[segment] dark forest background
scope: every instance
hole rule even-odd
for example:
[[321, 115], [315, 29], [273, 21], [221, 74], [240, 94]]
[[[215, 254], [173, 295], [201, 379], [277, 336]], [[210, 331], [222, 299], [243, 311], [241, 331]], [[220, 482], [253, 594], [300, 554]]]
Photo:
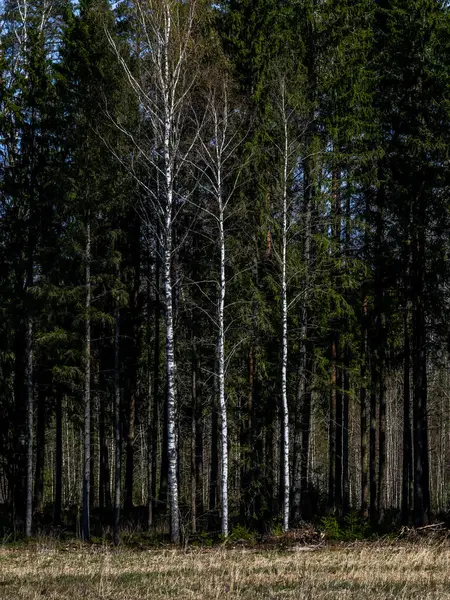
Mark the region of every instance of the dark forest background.
[[227, 533], [238, 525], [261, 532], [292, 527], [330, 515], [358, 514], [375, 528], [426, 524], [449, 510], [450, 460], [450, 13], [446, 2], [435, 0], [231, 0], [209, 4], [202, 0], [81, 0], [3, 0], [0, 6], [0, 506], [3, 536], [64, 529], [85, 537], [113, 533], [117, 543], [121, 527], [170, 533], [173, 541], [204, 531]]

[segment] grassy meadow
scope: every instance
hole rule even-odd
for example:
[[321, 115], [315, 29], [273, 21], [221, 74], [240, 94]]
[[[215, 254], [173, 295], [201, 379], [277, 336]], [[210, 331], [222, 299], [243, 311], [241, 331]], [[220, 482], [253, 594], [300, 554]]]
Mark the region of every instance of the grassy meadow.
[[115, 549], [106, 546], [88, 547], [76, 542], [65, 545], [39, 542], [24, 546], [0, 546], [0, 599], [27, 600], [41, 598], [59, 600], [95, 599], [124, 600], [196, 599], [200, 600], [229, 599], [255, 600], [260, 599], [332, 600], [357, 599], [416, 599], [425, 600], [450, 599], [450, 548], [448, 544], [402, 544], [364, 543], [351, 546], [296, 547], [280, 550], [257, 548], [226, 548], [176, 550], [167, 548], [145, 550]]

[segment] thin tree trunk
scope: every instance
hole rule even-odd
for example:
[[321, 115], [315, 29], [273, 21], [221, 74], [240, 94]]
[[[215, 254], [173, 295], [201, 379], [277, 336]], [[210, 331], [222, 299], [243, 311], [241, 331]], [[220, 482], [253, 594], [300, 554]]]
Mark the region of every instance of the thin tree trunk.
[[[175, 381], [176, 371], [174, 347], [173, 309], [171, 270], [172, 240], [172, 216], [173, 190], [171, 158], [169, 152], [171, 129], [167, 109], [166, 113], [164, 146], [167, 199], [165, 227], [165, 243], [163, 263], [163, 283], [165, 303], [166, 333], [166, 363], [167, 385], [167, 440], [168, 462], [168, 477], [170, 508], [170, 532], [172, 542], [177, 544], [180, 540], [180, 527], [178, 497], [178, 457], [176, 439], [176, 412]], [[168, 71], [168, 56], [165, 64]], [[167, 81], [169, 76], [167, 72]]]
[[288, 162], [289, 155], [287, 122], [284, 104], [284, 88], [283, 91], [284, 142], [283, 188], [282, 258], [282, 279], [281, 283], [282, 299], [282, 364], [281, 381], [282, 403], [282, 427], [283, 479], [283, 530], [286, 532], [289, 528], [290, 506], [290, 475], [289, 470], [290, 466], [289, 451], [289, 415], [287, 395], [287, 373], [288, 351], [288, 320], [286, 263], [287, 259], [287, 206]]
[[219, 234], [220, 254], [220, 280], [219, 287], [218, 320], [219, 327], [218, 336], [218, 375], [219, 403], [221, 419], [221, 467], [221, 507], [222, 515], [221, 524], [222, 536], [228, 537], [228, 435], [227, 412], [225, 393], [225, 339], [224, 316], [226, 287], [225, 270], [225, 245], [224, 222], [224, 212], [221, 193], [221, 167], [219, 162], [218, 167]]
[[429, 477], [427, 394], [428, 390], [427, 375], [427, 344], [426, 333], [424, 280], [423, 275], [426, 258], [425, 247], [425, 201], [421, 193], [415, 202], [416, 219], [416, 230], [413, 237], [413, 277], [412, 282], [413, 304], [412, 308], [413, 312], [412, 326], [413, 332], [413, 371], [414, 377], [413, 386], [414, 456], [414, 513], [416, 525], [424, 525], [429, 522], [430, 514]]
[[105, 408], [103, 396], [100, 396], [99, 432], [100, 454], [99, 503], [100, 512], [106, 508], [108, 512], [111, 510], [112, 503], [111, 502], [110, 474], [110, 469], [109, 452], [106, 434], [106, 421]]
[[[370, 495], [370, 518], [373, 523], [375, 523], [377, 519], [377, 492], [376, 469], [376, 446], [377, 410], [377, 398], [375, 389], [372, 389], [370, 395], [370, 421], [369, 444], [369, 463]], [[372, 366], [371, 381], [372, 387], [375, 383], [376, 379], [376, 374], [373, 364]]]
[[61, 391], [57, 388], [56, 391], [56, 433], [55, 456], [55, 502], [54, 521], [57, 526], [61, 524], [62, 503], [63, 481], [63, 418], [62, 395]]
[[343, 501], [343, 507], [344, 515], [348, 513], [350, 506], [350, 492], [349, 469], [349, 414], [350, 392], [350, 360], [348, 347], [346, 347], [344, 357], [343, 390], [343, 418], [342, 441], [342, 479]]
[[91, 465], [91, 384], [90, 380], [91, 376], [91, 324], [90, 319], [91, 297], [91, 235], [89, 215], [86, 225], [85, 270], [85, 329], [84, 352], [84, 429], [83, 436], [84, 442], [83, 465], [83, 482], [82, 505], [82, 538], [86, 540], [90, 540], [90, 487]]
[[26, 345], [26, 375], [27, 397], [27, 455], [26, 478], [26, 508], [25, 533], [27, 537], [31, 537], [32, 531], [32, 525], [33, 507], [32, 503], [33, 495], [33, 450], [34, 446], [33, 441], [34, 414], [33, 381], [33, 324], [30, 315], [27, 322]]
[[154, 320], [154, 339], [153, 362], [153, 414], [152, 437], [152, 496], [154, 500], [154, 508], [156, 508], [157, 488], [158, 445], [160, 437], [160, 400], [159, 396], [160, 380], [160, 333], [161, 329], [160, 325], [161, 315], [160, 282], [160, 255], [159, 257], [160, 247], [159, 241], [160, 233], [160, 228], [157, 226], [156, 245], [155, 274], [155, 297]]
[[299, 523], [302, 513], [305, 517], [305, 511], [309, 511], [309, 488], [308, 473], [310, 440], [312, 396], [310, 386], [311, 373], [313, 368], [311, 348], [308, 339], [308, 307], [312, 235], [312, 206], [314, 191], [314, 178], [312, 158], [309, 158], [305, 169], [305, 212], [304, 257], [305, 270], [304, 281], [304, 292], [299, 313], [300, 319], [300, 341], [299, 374], [297, 401], [297, 410], [300, 415], [296, 414], [294, 437], [294, 484], [293, 507], [294, 521]]
[[133, 277], [133, 286], [130, 304], [130, 327], [131, 343], [130, 352], [131, 362], [128, 369], [127, 398], [128, 402], [127, 411], [127, 417], [128, 425], [126, 443], [125, 488], [124, 508], [128, 513], [133, 510], [134, 503], [135, 455], [136, 421], [137, 408], [138, 372], [138, 366], [140, 347], [140, 319], [141, 303], [140, 286], [141, 282], [140, 255], [140, 249], [141, 227], [139, 221], [133, 220], [131, 231], [134, 237], [137, 241], [132, 252], [132, 264], [134, 272]]
[[379, 449], [378, 453], [379, 459], [378, 468], [379, 466], [378, 477], [378, 495], [377, 500], [378, 514], [378, 518], [381, 522], [384, 517], [384, 505], [386, 486], [386, 388], [383, 364], [384, 366], [384, 352], [380, 351], [380, 356], [379, 393], [379, 428], [378, 435]]
[[411, 488], [413, 484], [412, 471], [412, 444], [411, 433], [410, 410], [410, 353], [409, 330], [409, 318], [408, 303], [406, 299], [404, 319], [404, 369], [403, 392], [403, 457], [402, 480], [402, 521], [404, 525], [410, 524], [411, 510], [410, 502], [411, 494]]
[[43, 508], [44, 492], [45, 449], [46, 417], [46, 390], [41, 388], [38, 392], [37, 422], [36, 447], [35, 482], [34, 487], [34, 511], [37, 513], [41, 513]]
[[151, 331], [152, 304], [151, 299], [151, 272], [150, 253], [147, 261], [149, 262], [148, 271], [147, 302], [147, 418], [147, 500], [147, 527], [149, 531], [153, 523], [153, 481], [152, 477], [153, 471], [153, 419], [152, 408], [153, 404], [152, 389]]
[[337, 406], [336, 397], [336, 385], [337, 381], [336, 374], [336, 346], [333, 340], [331, 350], [331, 387], [330, 392], [329, 441], [329, 483], [328, 487], [329, 499], [329, 504], [330, 508], [334, 508], [336, 505], [336, 498], [335, 494], [336, 488], [336, 463], [335, 459], [336, 453], [336, 410]]
[[115, 466], [114, 489], [114, 543], [117, 547], [119, 543], [120, 517], [121, 497], [121, 476], [122, 454], [121, 420], [120, 399], [120, 310], [118, 302], [116, 300], [115, 315], [114, 352], [114, 393], [113, 397], [114, 407], [114, 428], [115, 450]]
[[361, 458], [361, 512], [364, 518], [369, 518], [369, 460], [368, 449], [369, 441], [368, 430], [369, 410], [367, 396], [367, 386], [366, 382], [367, 370], [367, 297], [364, 295], [363, 302], [361, 357], [361, 364], [360, 373], [361, 377], [360, 398], [360, 436]]
[[[342, 479], [343, 501], [343, 509], [344, 515], [348, 513], [350, 506], [349, 441], [349, 415], [350, 393], [350, 371], [351, 353], [348, 341], [344, 344], [343, 401], [343, 421], [342, 444]], [[350, 194], [346, 193], [345, 224], [345, 259], [347, 268], [350, 268], [349, 261], [350, 261], [351, 239], [351, 203]], [[345, 332], [349, 333], [349, 320], [347, 316], [345, 319]]]
[[386, 399], [385, 368], [385, 345], [386, 341], [385, 330], [384, 299], [384, 222], [383, 212], [385, 200], [384, 195], [384, 187], [379, 190], [379, 205], [376, 218], [377, 220], [376, 226], [377, 230], [376, 235], [377, 247], [376, 262], [375, 285], [376, 321], [377, 343], [378, 351], [375, 355], [378, 362], [376, 378], [378, 388], [379, 402], [378, 445], [378, 474], [377, 497], [377, 519], [383, 520], [384, 497], [386, 485]]
[[197, 392], [198, 388], [197, 379], [197, 364], [196, 343], [194, 335], [192, 341], [192, 359], [191, 382], [191, 440], [191, 457], [190, 455], [191, 463], [191, 528], [194, 535], [197, 531], [197, 501], [199, 493], [197, 487], [198, 480], [197, 475], [197, 458], [196, 454], [197, 450], [197, 433], [198, 427], [197, 423], [198, 409], [197, 405], [198, 403]]
[[197, 531], [197, 489], [196, 466], [196, 436], [197, 426], [196, 422], [197, 412], [197, 400], [196, 393], [197, 389], [196, 376], [196, 365], [195, 350], [192, 368], [191, 393], [192, 397], [191, 412], [191, 433], [190, 458], [191, 498], [191, 528], [194, 535]]
[[218, 424], [217, 403], [215, 397], [213, 401], [211, 421], [211, 454], [210, 475], [209, 498], [209, 507], [211, 526], [214, 521], [217, 507], [217, 495], [218, 473]]
[[[204, 496], [204, 485], [203, 436], [203, 416], [199, 389], [196, 393], [196, 412], [195, 451], [195, 461], [196, 483], [197, 500], [196, 501], [196, 510], [197, 518], [203, 515], [205, 503]], [[198, 384], [198, 374], [196, 378], [197, 386]]]
[[[132, 511], [133, 507], [134, 468], [134, 452], [135, 430], [136, 401], [135, 380], [135, 368], [133, 364], [131, 378], [129, 382], [130, 387], [129, 392], [128, 417], [128, 428], [126, 440], [126, 458], [125, 481], [125, 508], [126, 512]], [[132, 351], [134, 359], [134, 347]], [[136, 344], [136, 339], [132, 341]]]
[[[342, 468], [343, 464], [342, 460], [343, 438], [343, 413], [342, 390], [342, 369], [335, 366], [336, 374], [336, 440], [335, 463], [335, 505], [339, 513], [342, 514]], [[339, 356], [340, 349], [338, 343], [338, 336], [336, 336], [336, 355]]]
[[[249, 347], [248, 364], [248, 374], [249, 378], [248, 383], [249, 385], [247, 397], [247, 402], [241, 416], [241, 451], [242, 455], [241, 459], [240, 494], [241, 502], [240, 507], [241, 519], [245, 522], [249, 513], [249, 491], [252, 485], [252, 459], [253, 455], [252, 451], [253, 435], [252, 427], [253, 419], [253, 399], [255, 391], [255, 367], [253, 339]], [[282, 477], [283, 469], [281, 464], [280, 475]], [[281, 497], [283, 487], [281, 484]]]

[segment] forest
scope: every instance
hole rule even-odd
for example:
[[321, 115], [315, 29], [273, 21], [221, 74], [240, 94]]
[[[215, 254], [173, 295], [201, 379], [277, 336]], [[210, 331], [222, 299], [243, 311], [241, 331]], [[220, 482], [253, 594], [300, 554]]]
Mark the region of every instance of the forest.
[[225, 538], [236, 528], [254, 532], [283, 531], [326, 518], [358, 518], [374, 531], [447, 519], [450, 496], [450, 7], [442, 0], [217, 0], [0, 0], [0, 535], [25, 536], [65, 530], [86, 540], [105, 534], [118, 545], [123, 530], [159, 532], [173, 542], [207, 533]]

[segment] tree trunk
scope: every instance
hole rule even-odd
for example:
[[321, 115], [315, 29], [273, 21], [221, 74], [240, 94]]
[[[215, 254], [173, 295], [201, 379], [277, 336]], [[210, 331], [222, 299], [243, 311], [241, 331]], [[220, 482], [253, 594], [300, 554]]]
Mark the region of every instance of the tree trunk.
[[[255, 391], [255, 368], [253, 339], [249, 348], [248, 361], [248, 383], [249, 385], [246, 404], [243, 408], [241, 416], [241, 434], [240, 438], [241, 451], [240, 496], [241, 500], [240, 507], [241, 519], [246, 522], [249, 511], [249, 493], [252, 483], [252, 460], [253, 454], [252, 450], [253, 434], [252, 430], [253, 412], [253, 399]], [[280, 476], [282, 476], [283, 468], [281, 464], [281, 469]], [[283, 483], [281, 486], [281, 496], [282, 498]]]
[[91, 466], [91, 356], [91, 323], [90, 319], [91, 299], [91, 275], [90, 271], [91, 263], [91, 235], [89, 215], [86, 226], [85, 267], [85, 323], [84, 358], [84, 423], [83, 438], [84, 442], [83, 463], [83, 481], [82, 504], [82, 537], [85, 541], [90, 539], [90, 488]]
[[403, 456], [402, 479], [402, 522], [405, 526], [410, 524], [411, 514], [410, 497], [411, 499], [411, 488], [413, 484], [412, 469], [413, 464], [410, 414], [410, 351], [409, 332], [409, 320], [408, 301], [406, 300], [404, 319], [404, 369], [403, 392]]
[[365, 519], [369, 517], [369, 474], [368, 447], [369, 443], [368, 434], [369, 407], [368, 407], [366, 378], [367, 374], [367, 298], [364, 294], [363, 303], [362, 330], [361, 357], [361, 364], [360, 373], [361, 377], [360, 398], [360, 436], [361, 458], [361, 513]]
[[[302, 465], [303, 459], [302, 452], [303, 446], [302, 441], [303, 409], [303, 382], [301, 356], [298, 372], [298, 376], [296, 396], [296, 408], [294, 416], [293, 449], [292, 498], [292, 519], [295, 527], [301, 521], [302, 496]], [[284, 499], [284, 483], [283, 474], [285, 470], [283, 448], [284, 444], [283, 433], [283, 422], [281, 418], [281, 433], [280, 456], [280, 498]]]
[[160, 246], [159, 242], [160, 228], [157, 228], [156, 243], [155, 276], [155, 296], [154, 319], [154, 339], [153, 362], [153, 414], [152, 437], [152, 496], [154, 500], [154, 508], [156, 508], [157, 488], [158, 447], [160, 436], [160, 399], [159, 395], [160, 383], [160, 333], [161, 329], [160, 325], [161, 315], [160, 282]]
[[62, 503], [63, 481], [63, 410], [62, 403], [63, 397], [61, 392], [57, 386], [56, 393], [56, 433], [55, 456], [55, 503], [54, 520], [56, 526], [61, 524]]
[[[377, 521], [377, 491], [376, 468], [376, 439], [377, 417], [377, 397], [375, 389], [371, 389], [370, 398], [370, 411], [369, 456], [369, 468], [370, 490], [370, 518], [373, 524]], [[371, 385], [374, 386], [376, 381], [376, 374], [374, 366], [372, 364], [371, 375]]]
[[[195, 463], [196, 485], [196, 492], [197, 496], [196, 501], [196, 512], [197, 518], [203, 515], [204, 511], [204, 480], [203, 471], [204, 467], [203, 462], [203, 420], [202, 407], [199, 392], [197, 389], [196, 396], [196, 407], [195, 430]], [[198, 374], [195, 379], [198, 386]]]
[[329, 417], [329, 483], [328, 487], [329, 501], [329, 508], [335, 508], [336, 504], [336, 498], [335, 494], [336, 488], [336, 463], [335, 459], [336, 453], [336, 412], [337, 408], [336, 387], [337, 380], [336, 367], [336, 347], [335, 342], [333, 339], [331, 350], [331, 377]]
[[350, 506], [350, 492], [349, 469], [349, 414], [350, 392], [350, 359], [348, 346], [346, 347], [344, 353], [343, 393], [343, 418], [342, 441], [342, 479], [343, 501], [343, 509], [344, 515], [348, 513]]
[[[342, 390], [342, 368], [335, 366], [336, 374], [336, 440], [335, 463], [335, 505], [340, 515], [342, 512], [342, 471], [343, 427], [343, 413]], [[336, 335], [336, 356], [338, 359], [340, 351], [338, 339]]]
[[379, 392], [379, 423], [378, 438], [379, 448], [378, 453], [379, 459], [378, 468], [378, 485], [377, 489], [378, 495], [377, 500], [378, 518], [381, 522], [384, 517], [384, 506], [386, 483], [386, 387], [384, 373], [384, 352], [381, 350], [380, 355]]
[[34, 401], [33, 394], [34, 394], [33, 377], [33, 325], [31, 317], [28, 317], [26, 339], [26, 375], [27, 397], [27, 452], [26, 475], [26, 506], [25, 533], [27, 537], [31, 537], [32, 531], [32, 524], [33, 508], [32, 504], [33, 494], [33, 450], [34, 446], [33, 441]]
[[[131, 376], [129, 383], [129, 387], [128, 420], [128, 428], [126, 440], [126, 458], [125, 481], [125, 510], [128, 512], [132, 511], [133, 507], [134, 466], [134, 451], [135, 429], [136, 401], [135, 378], [135, 369], [133, 365]], [[134, 359], [134, 348], [133, 350], [133, 361]], [[132, 341], [136, 344], [136, 339]]]
[[148, 258], [148, 265], [147, 304], [147, 466], [147, 528], [149, 531], [153, 523], [153, 481], [152, 477], [153, 471], [153, 441], [152, 437], [153, 431], [153, 420], [152, 373], [151, 338], [152, 307], [151, 294], [151, 277], [152, 273], [150, 252]]
[[118, 302], [116, 300], [115, 314], [114, 351], [114, 388], [113, 395], [114, 417], [115, 463], [114, 492], [114, 543], [117, 547], [119, 541], [121, 494], [121, 476], [122, 454], [121, 418], [120, 395], [120, 310]]
[[36, 446], [35, 482], [34, 487], [34, 509], [36, 513], [41, 513], [43, 509], [44, 491], [45, 450], [46, 416], [46, 390], [42, 389], [38, 391], [37, 425]]
[[105, 508], [109, 513], [112, 505], [111, 500], [110, 477], [110, 469], [109, 452], [106, 434], [106, 414], [103, 395], [100, 396], [99, 433], [100, 455], [99, 500], [99, 508], [102, 514]]
[[375, 284], [376, 336], [376, 350], [375, 355], [377, 361], [376, 378], [373, 383], [378, 387], [379, 403], [378, 444], [378, 474], [377, 497], [377, 519], [383, 520], [384, 497], [386, 484], [386, 400], [385, 377], [385, 349], [386, 339], [385, 330], [384, 271], [385, 267], [384, 260], [384, 218], [383, 214], [385, 201], [384, 188], [380, 187], [378, 198], [378, 208], [376, 218], [376, 261]]
[[[194, 353], [192, 368], [191, 377], [191, 441], [190, 448], [190, 470], [191, 506], [191, 528], [194, 535], [197, 531], [197, 488], [196, 465], [196, 437], [197, 425], [196, 421], [197, 413], [197, 398], [196, 394], [197, 390], [197, 380], [195, 349]], [[193, 342], [194, 348], [195, 348], [195, 342]]]
[[180, 527], [178, 497], [178, 457], [176, 439], [176, 413], [175, 382], [176, 372], [174, 340], [171, 269], [172, 241], [172, 200], [173, 196], [171, 159], [169, 155], [170, 133], [170, 127], [166, 120], [165, 129], [165, 158], [167, 197], [165, 232], [166, 236], [163, 263], [163, 283], [165, 303], [166, 333], [166, 364], [167, 386], [167, 439], [168, 461], [168, 479], [170, 506], [170, 532], [172, 542], [177, 544], [180, 540]]
[[414, 512], [416, 525], [423, 525], [429, 523], [430, 513], [429, 479], [428, 436], [427, 393], [427, 352], [424, 279], [424, 267], [426, 263], [425, 240], [425, 201], [421, 193], [415, 202], [415, 218], [416, 228], [413, 238], [413, 257], [412, 268], [413, 272], [412, 285], [413, 302], [412, 306], [413, 314], [412, 324], [413, 334], [413, 370], [414, 376], [413, 383], [414, 459]]
[[282, 358], [281, 381], [282, 403], [282, 433], [283, 473], [283, 531], [287, 532], [289, 528], [290, 506], [290, 483], [289, 434], [289, 415], [287, 395], [287, 373], [288, 351], [288, 322], [286, 260], [287, 262], [287, 234], [288, 230], [287, 215], [287, 209], [288, 161], [289, 155], [287, 122], [285, 112], [283, 109], [284, 125], [284, 149], [283, 182], [283, 201], [282, 212], [283, 216], [282, 231], [282, 278], [281, 282], [282, 302]]
[[218, 468], [218, 422], [217, 403], [215, 397], [213, 401], [211, 421], [211, 455], [210, 476], [209, 497], [210, 525], [212, 526], [214, 522], [217, 505]]

